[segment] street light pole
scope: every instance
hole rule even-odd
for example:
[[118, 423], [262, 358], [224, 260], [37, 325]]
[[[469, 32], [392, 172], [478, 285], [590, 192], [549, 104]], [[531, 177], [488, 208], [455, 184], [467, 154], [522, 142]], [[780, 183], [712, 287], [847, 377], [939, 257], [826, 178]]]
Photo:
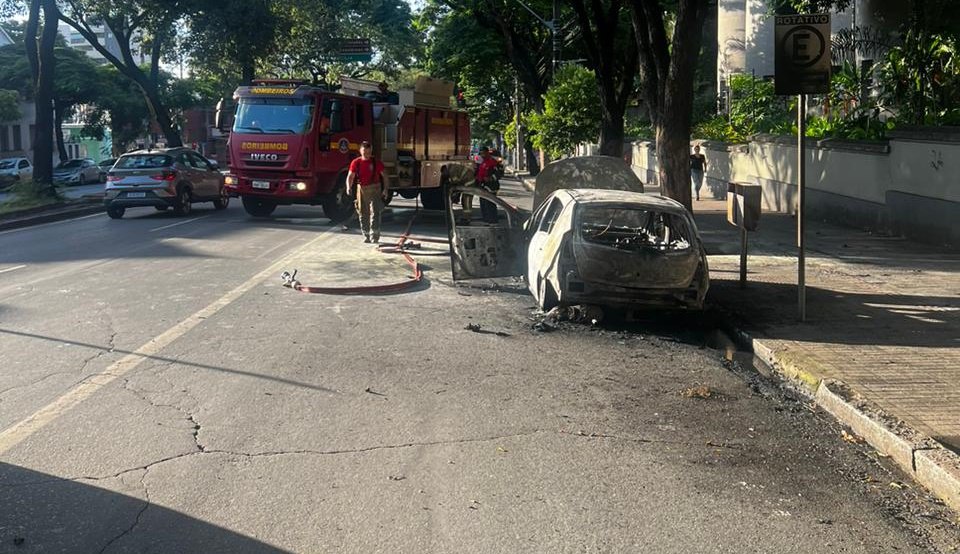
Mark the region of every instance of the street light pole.
[[557, 66], [559, 62], [559, 54], [560, 44], [557, 25], [559, 20], [559, 0], [554, 0], [553, 5], [553, 12], [551, 20], [544, 19], [522, 0], [514, 0], [518, 3], [532, 15], [550, 31], [552, 40], [552, 50], [551, 73], [555, 75]]

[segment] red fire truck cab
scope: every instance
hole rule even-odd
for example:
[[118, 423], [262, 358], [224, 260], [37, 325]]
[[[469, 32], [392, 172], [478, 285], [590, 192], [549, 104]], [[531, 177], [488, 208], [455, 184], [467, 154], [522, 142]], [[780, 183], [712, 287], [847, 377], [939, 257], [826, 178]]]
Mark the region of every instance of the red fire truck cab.
[[470, 137], [467, 113], [450, 106], [452, 83], [421, 77], [413, 91], [386, 94], [373, 82], [344, 79], [339, 93], [293, 81], [263, 80], [238, 88], [234, 95], [236, 111], [228, 143], [230, 156], [226, 185], [231, 194], [240, 197], [247, 212], [256, 217], [269, 216], [280, 205], [304, 204], [322, 206], [326, 216], [335, 221], [344, 220], [353, 213], [352, 199], [346, 195], [346, 178], [349, 164], [358, 154], [361, 141], [371, 141], [375, 155], [385, 166], [384, 176], [391, 191], [410, 199], [419, 194], [426, 209], [443, 209], [443, 187], [452, 175], [465, 175], [473, 165], [469, 158]]

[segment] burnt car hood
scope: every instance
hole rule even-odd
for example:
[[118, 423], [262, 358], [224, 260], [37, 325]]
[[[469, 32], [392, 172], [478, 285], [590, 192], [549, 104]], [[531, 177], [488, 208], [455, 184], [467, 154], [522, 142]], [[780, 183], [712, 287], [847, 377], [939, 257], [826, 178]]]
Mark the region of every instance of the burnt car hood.
[[533, 202], [534, 210], [553, 192], [560, 189], [595, 189], [640, 192], [644, 191], [643, 184], [630, 167], [623, 159], [607, 156], [581, 156], [556, 161], [547, 165], [536, 178]]

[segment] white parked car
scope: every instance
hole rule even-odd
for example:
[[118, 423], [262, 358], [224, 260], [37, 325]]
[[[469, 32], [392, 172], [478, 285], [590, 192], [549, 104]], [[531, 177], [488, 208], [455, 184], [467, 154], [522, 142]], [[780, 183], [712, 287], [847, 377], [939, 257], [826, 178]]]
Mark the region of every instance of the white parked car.
[[104, 182], [105, 174], [102, 178], [99, 166], [90, 158], [77, 159], [62, 162], [54, 168], [53, 177], [54, 184], [75, 185], [81, 185]]
[[619, 307], [632, 306], [702, 309], [709, 284], [707, 257], [692, 215], [679, 203], [669, 198], [629, 191], [604, 189], [602, 180], [592, 179], [577, 171], [589, 188], [563, 188], [556, 185], [538, 204], [529, 218], [489, 192], [470, 187], [452, 187], [451, 193], [472, 194], [497, 204], [506, 217], [494, 225], [457, 225], [451, 202], [448, 216], [454, 280], [524, 275], [529, 289], [543, 311], [559, 305], [590, 304]]
[[20, 157], [14, 158], [0, 159], [0, 187], [6, 187], [18, 181], [28, 179], [32, 177], [33, 167], [30, 161], [27, 158]]

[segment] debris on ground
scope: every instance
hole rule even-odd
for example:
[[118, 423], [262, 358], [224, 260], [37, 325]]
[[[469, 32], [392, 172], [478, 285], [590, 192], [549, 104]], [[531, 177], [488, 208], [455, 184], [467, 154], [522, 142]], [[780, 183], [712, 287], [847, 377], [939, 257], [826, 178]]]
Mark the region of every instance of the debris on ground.
[[534, 322], [533, 329], [541, 332], [548, 332], [558, 329], [560, 322], [566, 322], [596, 325], [603, 321], [604, 316], [604, 312], [601, 307], [594, 305], [581, 304], [563, 307], [558, 306], [553, 308], [544, 314], [534, 318]]
[[473, 323], [468, 323], [463, 329], [476, 333], [483, 334], [492, 334], [501, 337], [509, 337], [511, 334], [501, 331], [490, 331], [482, 329], [481, 325]]
[[366, 388], [364, 392], [374, 395], [379, 396], [386, 397], [387, 395], [383, 393], [382, 393], [372, 390], [373, 389], [369, 387], [367, 388]]
[[406, 477], [402, 475], [391, 475], [387, 478], [392, 481], [401, 481], [406, 479]]
[[846, 442], [854, 444], [858, 444], [862, 443], [864, 439], [860, 437], [847, 432], [846, 430], [842, 430], [841, 433], [842, 439]]
[[709, 387], [705, 385], [689, 388], [681, 391], [680, 395], [686, 398], [694, 398], [705, 399], [709, 398], [713, 395], [713, 391]]

